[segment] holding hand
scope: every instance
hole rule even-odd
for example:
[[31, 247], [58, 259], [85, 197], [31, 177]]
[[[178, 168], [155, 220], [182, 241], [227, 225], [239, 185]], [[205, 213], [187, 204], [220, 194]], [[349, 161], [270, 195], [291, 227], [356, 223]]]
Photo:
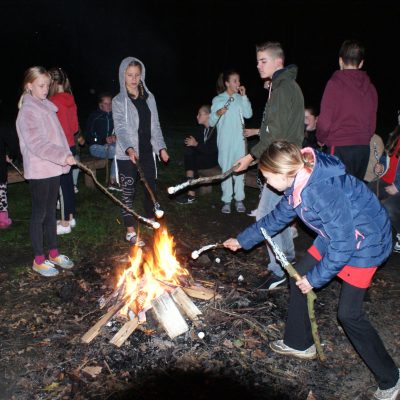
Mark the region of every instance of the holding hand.
[[189, 146], [195, 147], [199, 144], [198, 143], [194, 137], [190, 135], [189, 137], [185, 138], [184, 142], [186, 146], [187, 146], [191, 147]]
[[160, 151], [160, 157], [163, 162], [166, 163], [169, 161], [169, 156], [166, 150], [167, 149], [163, 149], [161, 150]]
[[12, 163], [12, 159], [7, 155], [6, 156], [6, 162], [8, 163]]
[[306, 276], [303, 276], [300, 280], [296, 282], [296, 284], [299, 288], [303, 294], [306, 294], [313, 289], [313, 288], [307, 279]]
[[390, 185], [386, 187], [385, 186], [385, 191], [390, 195], [396, 195], [399, 191], [395, 185], [393, 184], [391, 185]]
[[246, 90], [244, 86], [239, 86], [238, 88], [238, 92], [241, 96], [245, 96], [246, 94]]
[[235, 172], [240, 172], [246, 170], [249, 166], [253, 160], [252, 156], [249, 154], [245, 156], [236, 161], [234, 165], [240, 164], [239, 165], [235, 170]]
[[244, 129], [244, 135], [245, 137], [249, 137], [257, 135], [259, 135], [259, 129]]
[[71, 154], [69, 155], [68, 155], [65, 161], [67, 165], [73, 166], [71, 165], [76, 165], [76, 161], [73, 155]]
[[224, 107], [220, 109], [216, 112], [217, 116], [219, 116], [219, 117], [226, 113], [227, 112], [227, 108]]
[[138, 158], [137, 153], [132, 149], [134, 148], [129, 148], [127, 152], [127, 153], [129, 157], [132, 162], [132, 163], [136, 164]]
[[237, 239], [233, 238], [231, 238], [227, 240], [223, 243], [223, 246], [233, 251], [237, 251], [238, 250], [242, 247], [241, 246]]

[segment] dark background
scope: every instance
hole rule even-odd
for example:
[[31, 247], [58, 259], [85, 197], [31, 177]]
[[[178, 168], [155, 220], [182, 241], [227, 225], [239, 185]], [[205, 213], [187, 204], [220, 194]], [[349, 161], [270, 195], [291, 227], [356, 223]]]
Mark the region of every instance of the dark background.
[[240, 72], [242, 82], [246, 87], [255, 112], [248, 126], [258, 127], [266, 96], [256, 68], [255, 44], [270, 40], [280, 41], [286, 52], [286, 64], [295, 63], [299, 68], [298, 81], [303, 91], [306, 104], [319, 106], [325, 84], [338, 66], [338, 51], [343, 39], [358, 38], [366, 45], [366, 60], [364, 66], [377, 88], [379, 96], [378, 133], [384, 135], [396, 125], [399, 105], [399, 66], [398, 62], [400, 22], [399, 2], [337, 1], [259, 1], [249, 0], [191, 1], [117, 0], [99, 1], [55, 0], [51, 1], [3, 0], [0, 4], [0, 29], [2, 41], [2, 60], [1, 65], [3, 81], [0, 95], [2, 117], [13, 121], [17, 111], [16, 106], [21, 90], [21, 83], [24, 70], [33, 65], [42, 65], [46, 67], [61, 66], [68, 72], [78, 106], [80, 121], [84, 123], [88, 112], [96, 107], [96, 93], [106, 90], [115, 94], [119, 91], [118, 66], [124, 57], [133, 56], [142, 60], [146, 67], [146, 83], [156, 97], [161, 116], [161, 125], [165, 121], [180, 123], [194, 121], [198, 106], [211, 101], [215, 94], [215, 82], [220, 71], [233, 66]]

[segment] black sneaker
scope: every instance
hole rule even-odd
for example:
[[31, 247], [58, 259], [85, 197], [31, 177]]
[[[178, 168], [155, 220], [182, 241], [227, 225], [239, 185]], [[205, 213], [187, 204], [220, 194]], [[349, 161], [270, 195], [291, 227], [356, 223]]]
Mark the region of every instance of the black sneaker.
[[176, 200], [179, 204], [191, 204], [195, 202], [197, 197], [190, 195], [187, 196], [183, 197]]
[[262, 287], [264, 289], [270, 290], [275, 288], [281, 285], [286, 282], [287, 279], [285, 275], [281, 277], [280, 277], [273, 273], [271, 273], [271, 274], [266, 280]]

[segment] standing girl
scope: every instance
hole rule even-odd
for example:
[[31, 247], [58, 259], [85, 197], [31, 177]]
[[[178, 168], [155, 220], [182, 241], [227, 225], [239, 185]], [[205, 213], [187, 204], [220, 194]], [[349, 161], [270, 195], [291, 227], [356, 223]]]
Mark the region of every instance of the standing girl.
[[[51, 68], [49, 72], [52, 79], [49, 91], [49, 98], [58, 108], [57, 116], [59, 120], [67, 140], [70, 149], [73, 155], [76, 156], [76, 148], [74, 135], [78, 132], [79, 128], [77, 113], [77, 107], [72, 92], [70, 82], [66, 73], [60, 68]], [[61, 175], [60, 180], [61, 217], [60, 221], [57, 225], [57, 234], [63, 234], [70, 233], [72, 228], [76, 227], [76, 221], [74, 217], [75, 213], [75, 195], [72, 171], [72, 167], [67, 174]]]
[[[56, 204], [60, 181], [60, 175], [69, 172], [70, 166], [76, 163], [71, 153], [65, 136], [56, 114], [57, 108], [54, 104], [46, 99], [48, 94], [51, 76], [43, 67], [37, 66], [28, 69], [25, 73], [23, 83], [23, 92], [19, 104], [19, 111], [16, 123], [24, 169], [24, 176], [29, 182], [32, 200], [32, 212], [30, 224], [30, 236], [35, 256], [32, 269], [44, 276], [54, 276], [58, 274], [55, 265], [65, 268], [73, 268], [73, 263], [67, 256], [59, 254], [57, 247], [56, 220]], [[46, 259], [43, 244], [43, 238], [45, 236], [49, 250], [49, 260]]]
[[395, 399], [400, 389], [399, 371], [394, 362], [387, 352], [379, 336], [362, 310], [364, 296], [377, 269], [390, 255], [392, 246], [391, 226], [387, 213], [371, 190], [362, 182], [345, 172], [345, 165], [335, 157], [307, 148], [301, 149], [296, 145], [283, 141], [277, 141], [272, 143], [260, 158], [259, 167], [269, 185], [285, 194], [274, 210], [239, 234], [237, 239], [228, 239], [223, 245], [235, 251], [240, 248], [249, 249], [265, 239], [259, 229], [263, 226], [272, 237], [297, 216], [317, 234], [314, 243], [303, 258], [297, 263], [296, 268], [302, 279], [297, 282], [290, 280], [290, 301], [284, 339], [270, 343], [271, 349], [278, 353], [305, 359], [315, 358], [316, 352], [312, 337], [305, 294], [313, 288], [320, 288], [337, 276], [342, 280], [342, 287], [339, 299], [338, 318], [355, 349], [374, 375], [379, 387], [375, 394], [376, 399]]
[[[252, 110], [250, 102], [246, 95], [246, 91], [245, 87], [240, 85], [240, 76], [235, 70], [230, 70], [220, 74], [217, 83], [217, 91], [218, 95], [213, 99], [209, 121], [210, 126], [217, 126], [218, 130], [217, 142], [218, 150], [218, 161], [223, 173], [233, 166], [235, 162], [246, 154], [246, 143], [244, 135], [244, 118], [252, 118]], [[222, 213], [230, 213], [232, 197], [236, 202], [236, 211], [242, 213], [246, 211], [243, 201], [245, 197], [244, 186], [244, 175], [242, 174], [224, 180], [221, 185], [222, 191], [222, 201], [224, 204], [222, 208]]]
[[[112, 100], [112, 107], [115, 132], [117, 137], [116, 146], [116, 157], [120, 183], [122, 190], [122, 202], [131, 209], [134, 200], [138, 175], [137, 162], [139, 162], [147, 181], [154, 193], [156, 189], [156, 171], [155, 156], [158, 156], [165, 164], [169, 159], [159, 122], [157, 108], [154, 96], [148, 89], [145, 82], [145, 67], [141, 61], [132, 57], [126, 57], [120, 64], [119, 71], [120, 93]], [[122, 214], [127, 231], [125, 239], [133, 244], [144, 245], [143, 241], [139, 240], [134, 228], [134, 217], [123, 209]], [[145, 217], [154, 218], [153, 204], [149, 193], [145, 189], [144, 200]]]

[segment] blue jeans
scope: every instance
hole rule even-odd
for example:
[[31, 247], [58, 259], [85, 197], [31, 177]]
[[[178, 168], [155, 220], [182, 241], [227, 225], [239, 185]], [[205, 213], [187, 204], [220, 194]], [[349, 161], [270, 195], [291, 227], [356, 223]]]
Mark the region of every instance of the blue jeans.
[[[89, 151], [92, 156], [104, 159], [114, 159], [115, 153], [115, 144], [108, 144], [102, 145], [94, 144], [89, 147]], [[115, 165], [115, 160], [113, 160], [111, 165], [110, 174], [110, 180], [115, 181], [116, 174]]]
[[[257, 221], [274, 210], [276, 206], [282, 198], [283, 196], [278, 194], [272, 190], [266, 185], [264, 185], [256, 214], [256, 219]], [[295, 250], [290, 225], [273, 237], [274, 242], [276, 243], [286, 256], [290, 263], [295, 259]], [[284, 272], [280, 264], [276, 259], [272, 250], [267, 246], [268, 253], [270, 261], [268, 265], [268, 270], [280, 277], [284, 276]]]

